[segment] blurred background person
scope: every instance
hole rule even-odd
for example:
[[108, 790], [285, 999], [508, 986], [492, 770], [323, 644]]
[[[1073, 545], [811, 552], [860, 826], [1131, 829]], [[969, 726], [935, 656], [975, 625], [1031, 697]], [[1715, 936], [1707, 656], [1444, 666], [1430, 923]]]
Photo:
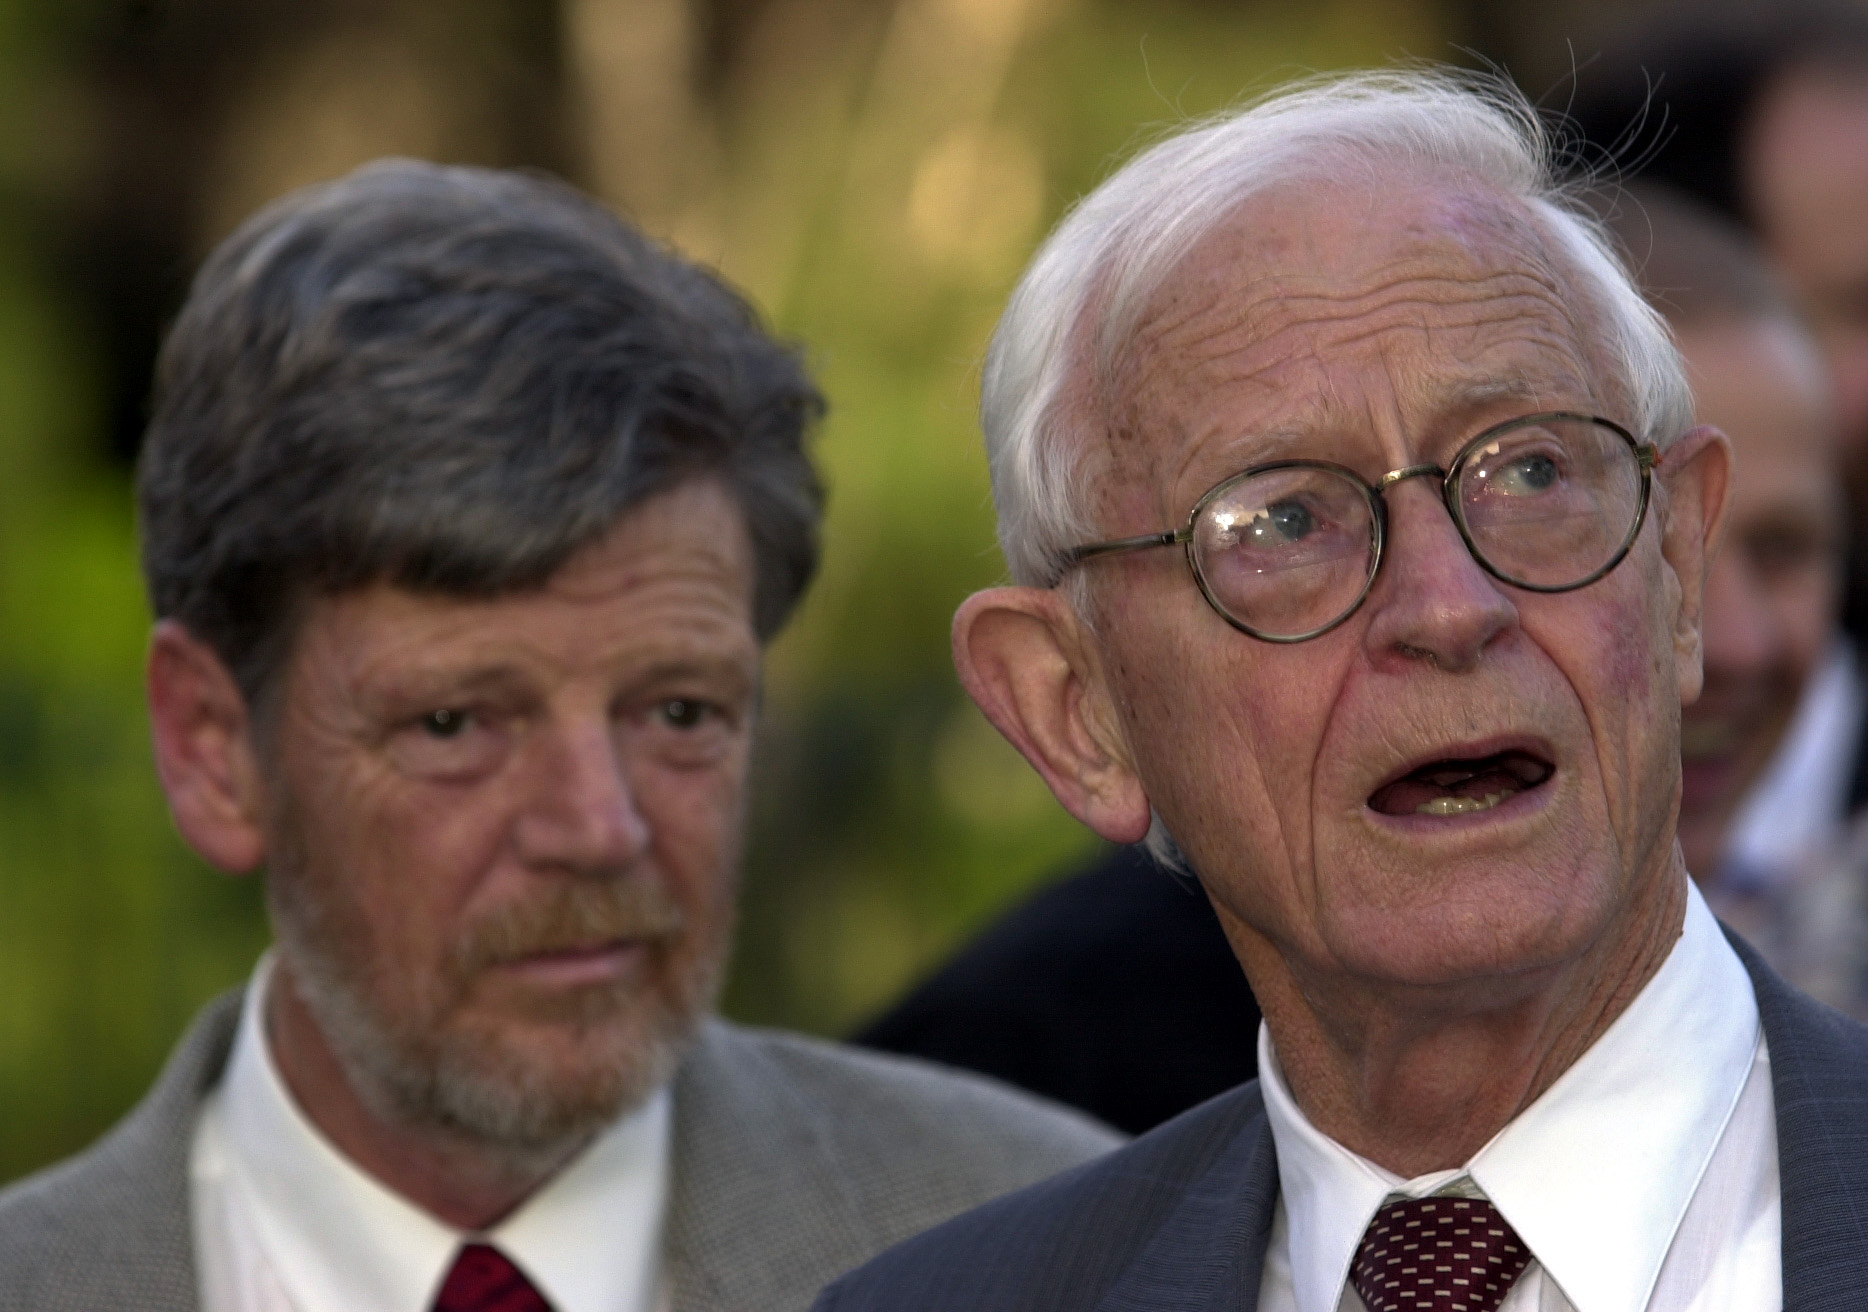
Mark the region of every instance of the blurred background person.
[[[1675, 4], [1629, 18], [1577, 75], [1573, 124], [1597, 155], [1610, 150], [1637, 164], [1643, 176], [1679, 190], [1751, 231], [1800, 308], [1828, 368], [1845, 543], [1840, 606], [1843, 635], [1806, 674], [1805, 691], [1777, 753], [1734, 816], [1712, 800], [1744, 775], [1740, 739], [1709, 697], [1701, 730], [1687, 729], [1686, 807], [1701, 799], [1701, 825], [1682, 824], [1682, 842], [1694, 840], [1720, 910], [1812, 993], [1860, 1016], [1868, 1013], [1868, 836], [1861, 828], [1868, 801], [1868, 736], [1862, 659], [1868, 647], [1868, 222], [1868, 7], [1850, 0], [1791, 0], [1783, 4]], [[1732, 643], [1721, 662], [1747, 651], [1736, 640], [1751, 633], [1749, 660], [1810, 650], [1818, 571], [1809, 567], [1774, 587], [1749, 589], [1754, 624], [1719, 626]], [[1770, 572], [1737, 527], [1728, 537], [1718, 577], [1735, 585], [1747, 571], [1760, 586]], [[1718, 414], [1742, 399], [1716, 369], [1695, 370], [1694, 387]], [[1715, 660], [1714, 606], [1736, 618], [1747, 591], [1734, 586], [1709, 592], [1708, 674]], [[1756, 491], [1741, 423], [1734, 417], [1741, 500]], [[1660, 248], [1626, 212], [1621, 233], [1636, 252]], [[1845, 824], [1855, 827], [1838, 850], [1824, 848]], [[1692, 324], [1680, 324], [1690, 364], [1695, 352]], [[1810, 538], [1808, 520], [1789, 542]]]
[[1868, 483], [1868, 221], [1868, 33], [1868, 15], [1857, 5], [1834, 30], [1814, 25], [1806, 43], [1767, 75], [1740, 141], [1740, 161], [1749, 209], [1760, 232], [1798, 296], [1827, 352], [1836, 382], [1851, 482], [1859, 506]]
[[1608, 220], [1644, 293], [1668, 321], [1687, 365], [1698, 421], [1721, 428], [1734, 443], [1735, 471], [1727, 531], [1708, 579], [1704, 639], [1705, 689], [1682, 713], [1683, 781], [1679, 835], [1688, 866], [1717, 909], [1728, 915], [1828, 852], [1840, 837], [1862, 714], [1862, 691], [1850, 647], [1837, 628], [1846, 511], [1840, 488], [1833, 391], [1819, 347], [1760, 250], [1737, 226], [1674, 190], [1638, 183], [1615, 197]]
[[[1855, 0], [1788, 0], [1777, 5], [1678, 5], [1637, 20], [1576, 74], [1575, 124], [1596, 152], [1612, 150], [1638, 169], [1640, 176], [1675, 188], [1749, 228], [1778, 269], [1819, 341], [1832, 376], [1851, 542], [1843, 603], [1845, 626], [1860, 646], [1868, 634], [1868, 221], [1868, 39], [1868, 7]], [[1868, 759], [1857, 736], [1845, 805], [1851, 813], [1868, 801]]]

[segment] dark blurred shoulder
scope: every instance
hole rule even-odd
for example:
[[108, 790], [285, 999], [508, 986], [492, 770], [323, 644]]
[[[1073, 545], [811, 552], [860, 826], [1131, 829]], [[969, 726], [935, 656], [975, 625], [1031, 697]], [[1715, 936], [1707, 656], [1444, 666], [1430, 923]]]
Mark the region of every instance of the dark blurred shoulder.
[[883, 1016], [855, 1036], [857, 1044], [979, 1071], [1077, 1108], [1130, 1133], [1140, 1133], [1256, 1075], [1257, 1006], [1206, 897], [1195, 881], [1160, 868], [1140, 847], [1126, 847], [1043, 889], [998, 922]]

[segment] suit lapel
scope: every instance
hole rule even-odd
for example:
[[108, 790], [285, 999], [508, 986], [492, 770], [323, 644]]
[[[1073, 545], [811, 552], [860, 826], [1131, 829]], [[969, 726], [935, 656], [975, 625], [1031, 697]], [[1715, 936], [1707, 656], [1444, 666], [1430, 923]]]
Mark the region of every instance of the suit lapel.
[[[1099, 1312], [1255, 1312], [1278, 1195], [1277, 1161], [1269, 1121], [1259, 1100], [1254, 1115], [1250, 1115], [1230, 1142], [1187, 1186], [1184, 1196], [1155, 1236], [1096, 1306]], [[1256, 1100], [1256, 1083], [1249, 1087]]]
[[194, 1260], [193, 1214], [189, 1168], [196, 1122], [202, 1101], [219, 1081], [233, 1044], [244, 995], [243, 988], [214, 1000], [197, 1018], [145, 1103], [122, 1128], [125, 1165], [137, 1180], [147, 1218], [136, 1234], [142, 1253], [125, 1253], [120, 1265], [124, 1271], [150, 1273], [168, 1270], [178, 1277], [170, 1287], [157, 1289], [160, 1279], [126, 1292], [122, 1307], [145, 1309], [170, 1308], [192, 1312], [199, 1306], [198, 1278]]
[[1752, 977], [1770, 1057], [1780, 1170], [1784, 1312], [1837, 1312], [1860, 1307], [1868, 1280], [1868, 1030], [1789, 987], [1741, 938], [1727, 934]]

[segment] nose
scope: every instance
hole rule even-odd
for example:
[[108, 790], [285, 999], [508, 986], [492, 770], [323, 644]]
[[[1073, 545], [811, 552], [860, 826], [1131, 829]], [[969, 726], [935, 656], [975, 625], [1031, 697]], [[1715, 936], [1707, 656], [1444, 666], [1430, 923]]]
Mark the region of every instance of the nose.
[[1741, 553], [1728, 550], [1716, 560], [1708, 574], [1704, 607], [1703, 656], [1707, 675], [1751, 675], [1767, 667], [1775, 658], [1779, 631], [1772, 619], [1767, 595], [1760, 581], [1744, 562]]
[[536, 757], [528, 781], [529, 795], [514, 832], [520, 858], [529, 866], [561, 869], [580, 874], [607, 875], [626, 870], [648, 850], [653, 836], [630, 784], [626, 766], [608, 722], [598, 718], [591, 723], [547, 729], [532, 744]]
[[1388, 528], [1381, 573], [1368, 600], [1373, 609], [1367, 640], [1378, 662], [1412, 664], [1423, 660], [1451, 673], [1471, 669], [1494, 640], [1517, 623], [1517, 607], [1503, 589], [1474, 559], [1438, 492], [1437, 483], [1424, 477], [1396, 483], [1387, 490]]

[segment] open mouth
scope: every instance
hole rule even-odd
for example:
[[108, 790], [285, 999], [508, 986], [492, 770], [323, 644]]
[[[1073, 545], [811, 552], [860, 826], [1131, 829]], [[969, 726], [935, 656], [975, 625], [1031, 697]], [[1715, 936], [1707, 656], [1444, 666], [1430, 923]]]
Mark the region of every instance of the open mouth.
[[1532, 753], [1520, 750], [1511, 750], [1479, 758], [1448, 758], [1435, 760], [1407, 772], [1376, 789], [1367, 800], [1370, 808], [1384, 815], [1459, 816], [1488, 810], [1546, 783], [1555, 771], [1552, 763]]

